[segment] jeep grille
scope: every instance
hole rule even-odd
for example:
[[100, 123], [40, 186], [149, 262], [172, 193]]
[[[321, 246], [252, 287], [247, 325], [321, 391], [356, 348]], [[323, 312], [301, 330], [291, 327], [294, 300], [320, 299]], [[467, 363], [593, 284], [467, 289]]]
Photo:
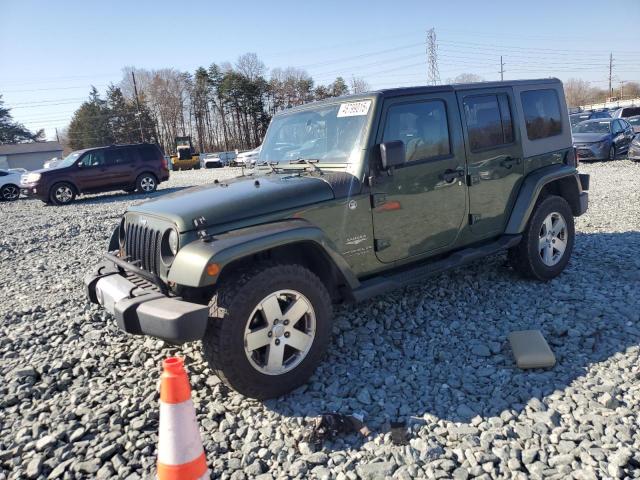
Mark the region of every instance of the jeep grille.
[[124, 248], [127, 261], [136, 264], [141, 268], [152, 273], [159, 274], [160, 254], [160, 248], [162, 232], [142, 225], [137, 222], [125, 221], [125, 237]]

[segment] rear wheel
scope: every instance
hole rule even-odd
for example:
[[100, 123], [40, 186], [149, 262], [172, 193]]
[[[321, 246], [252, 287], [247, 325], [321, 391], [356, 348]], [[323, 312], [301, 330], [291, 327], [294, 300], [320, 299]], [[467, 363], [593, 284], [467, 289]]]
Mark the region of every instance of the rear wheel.
[[222, 279], [220, 287], [210, 302], [210, 318], [203, 342], [203, 350], [210, 366], [220, 379], [233, 389], [246, 396], [259, 399], [278, 397], [289, 392], [307, 381], [317, 366], [326, 350], [330, 338], [332, 317], [330, 297], [324, 285], [316, 275], [300, 265], [280, 265], [265, 263], [243, 270]]
[[151, 193], [157, 189], [157, 179], [153, 174], [149, 173], [142, 173], [137, 179], [136, 184], [136, 188], [138, 192], [143, 193]]
[[51, 202], [56, 205], [64, 205], [72, 203], [75, 199], [76, 195], [75, 188], [70, 184], [66, 182], [59, 182], [61, 183], [54, 184], [50, 191], [49, 197]]
[[19, 187], [13, 184], [6, 184], [0, 188], [0, 199], [4, 201], [14, 201], [18, 199], [20, 194]]
[[573, 214], [566, 200], [558, 196], [549, 196], [538, 202], [538, 203], [523, 233], [523, 237], [520, 243], [509, 250], [509, 260], [514, 269], [526, 277], [542, 280], [551, 280], [560, 274], [565, 268], [569, 261], [573, 248], [575, 235]]

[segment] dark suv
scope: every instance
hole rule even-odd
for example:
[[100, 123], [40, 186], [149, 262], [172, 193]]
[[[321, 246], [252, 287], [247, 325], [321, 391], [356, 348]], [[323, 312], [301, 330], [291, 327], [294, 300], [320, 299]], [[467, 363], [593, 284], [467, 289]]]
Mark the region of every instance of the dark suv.
[[92, 193], [117, 190], [148, 192], [155, 191], [159, 183], [168, 180], [169, 174], [167, 162], [158, 146], [154, 144], [133, 144], [91, 148], [73, 152], [53, 168], [37, 170], [23, 177], [23, 193], [28, 196], [38, 198], [45, 202], [59, 205], [71, 203], [77, 195], [84, 193]]

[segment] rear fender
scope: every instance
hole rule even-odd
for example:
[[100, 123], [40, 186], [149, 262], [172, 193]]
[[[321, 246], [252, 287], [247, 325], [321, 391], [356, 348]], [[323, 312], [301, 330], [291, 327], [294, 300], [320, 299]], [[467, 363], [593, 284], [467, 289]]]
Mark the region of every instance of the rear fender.
[[[348, 286], [353, 289], [359, 286], [359, 282], [344, 259], [336, 250], [333, 244], [324, 234], [322, 230], [303, 220], [288, 220], [280, 222], [250, 227], [214, 236], [211, 241], [197, 240], [187, 245], [178, 252], [169, 272], [168, 281], [186, 287], [203, 287], [215, 284], [221, 273], [230, 264], [276, 248], [303, 242], [311, 242], [321, 249], [342, 275]], [[206, 272], [209, 264], [217, 264], [218, 273], [212, 276]]]
[[580, 198], [582, 191], [581, 183], [577, 171], [574, 167], [565, 165], [554, 165], [538, 169], [528, 175], [524, 180], [519, 192], [504, 234], [518, 234], [523, 232], [537, 202], [540, 195], [545, 189], [566, 199], [570, 205], [575, 216], [581, 215]]

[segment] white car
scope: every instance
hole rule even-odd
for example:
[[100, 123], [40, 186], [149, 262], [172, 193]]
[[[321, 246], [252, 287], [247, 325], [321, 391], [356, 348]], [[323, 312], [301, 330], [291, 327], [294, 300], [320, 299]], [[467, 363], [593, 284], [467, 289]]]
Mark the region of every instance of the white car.
[[240, 153], [237, 157], [235, 163], [238, 165], [243, 165], [244, 163], [245, 168], [254, 168], [259, 156], [262, 145], [252, 150]]
[[223, 158], [221, 158], [220, 154], [216, 153], [210, 153], [208, 154], [204, 154], [200, 156], [201, 167], [206, 169], [209, 168], [220, 168], [225, 166], [225, 162]]
[[54, 167], [63, 160], [56, 157], [53, 158], [47, 161], [43, 164], [43, 168], [47, 169], [50, 168]]
[[20, 195], [21, 176], [21, 172], [14, 172], [7, 170], [0, 170], [0, 201], [14, 201], [18, 199]]

